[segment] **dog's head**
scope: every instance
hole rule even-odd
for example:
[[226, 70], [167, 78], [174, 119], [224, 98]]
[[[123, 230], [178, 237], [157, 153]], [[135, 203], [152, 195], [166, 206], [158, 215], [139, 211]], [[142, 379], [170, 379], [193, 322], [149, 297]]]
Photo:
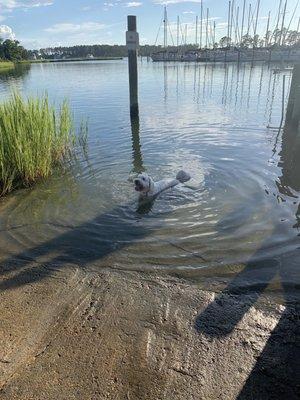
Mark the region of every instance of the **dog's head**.
[[152, 190], [154, 186], [154, 183], [151, 177], [150, 177], [145, 173], [138, 175], [137, 177], [134, 181], [135, 186], [135, 190], [141, 193], [142, 194], [146, 194]]

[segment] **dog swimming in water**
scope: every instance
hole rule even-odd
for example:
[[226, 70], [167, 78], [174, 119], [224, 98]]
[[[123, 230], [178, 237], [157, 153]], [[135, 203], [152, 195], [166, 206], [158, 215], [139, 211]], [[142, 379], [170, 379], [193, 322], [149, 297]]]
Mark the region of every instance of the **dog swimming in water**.
[[140, 174], [134, 181], [135, 186], [135, 190], [139, 192], [141, 198], [153, 198], [161, 192], [165, 190], [173, 187], [181, 183], [187, 182], [191, 179], [190, 175], [186, 172], [181, 169], [177, 174], [175, 179], [165, 179], [155, 182], [154, 182], [152, 178], [145, 173]]

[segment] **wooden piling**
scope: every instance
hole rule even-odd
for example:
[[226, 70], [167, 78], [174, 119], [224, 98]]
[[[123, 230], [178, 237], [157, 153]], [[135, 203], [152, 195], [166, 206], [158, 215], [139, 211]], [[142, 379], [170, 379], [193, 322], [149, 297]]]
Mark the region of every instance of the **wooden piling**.
[[136, 28], [136, 16], [129, 15], [127, 18], [128, 31], [126, 33], [126, 44], [128, 52], [128, 59], [129, 81], [130, 105], [130, 113], [131, 117], [137, 117], [139, 113], [138, 104], [138, 82], [137, 59], [137, 53], [139, 42], [139, 37]]
[[294, 66], [292, 79], [291, 84], [289, 97], [286, 115], [286, 124], [290, 126], [296, 127], [298, 128], [299, 127], [300, 117], [300, 64], [298, 64]]

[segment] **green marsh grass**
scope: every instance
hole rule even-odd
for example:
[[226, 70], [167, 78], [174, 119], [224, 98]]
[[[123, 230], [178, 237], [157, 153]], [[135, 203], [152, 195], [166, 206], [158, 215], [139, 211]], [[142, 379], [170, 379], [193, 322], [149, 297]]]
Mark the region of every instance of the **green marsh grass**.
[[11, 98], [0, 105], [0, 197], [16, 189], [22, 187], [29, 187], [39, 180], [49, 177], [57, 167], [62, 166], [70, 160], [75, 143], [75, 137], [72, 118], [68, 104], [65, 100], [57, 111], [54, 106], [49, 104], [48, 96], [45, 95], [39, 98], [32, 98], [23, 99], [19, 93], [16, 92], [12, 94]]
[[9, 61], [0, 61], [0, 71], [2, 70], [11, 69], [15, 67], [15, 64], [13, 62]]

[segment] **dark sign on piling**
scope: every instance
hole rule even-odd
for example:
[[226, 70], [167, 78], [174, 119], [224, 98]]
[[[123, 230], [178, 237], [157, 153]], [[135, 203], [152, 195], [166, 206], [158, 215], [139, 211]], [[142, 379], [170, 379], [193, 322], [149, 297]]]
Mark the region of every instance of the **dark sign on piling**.
[[139, 44], [139, 36], [136, 30], [136, 16], [131, 16], [131, 15], [127, 17], [128, 26], [128, 30], [126, 33], [126, 44], [128, 52], [129, 81], [130, 101], [130, 113], [131, 117], [137, 117], [139, 112], [138, 107], [138, 83], [137, 60], [137, 52]]

